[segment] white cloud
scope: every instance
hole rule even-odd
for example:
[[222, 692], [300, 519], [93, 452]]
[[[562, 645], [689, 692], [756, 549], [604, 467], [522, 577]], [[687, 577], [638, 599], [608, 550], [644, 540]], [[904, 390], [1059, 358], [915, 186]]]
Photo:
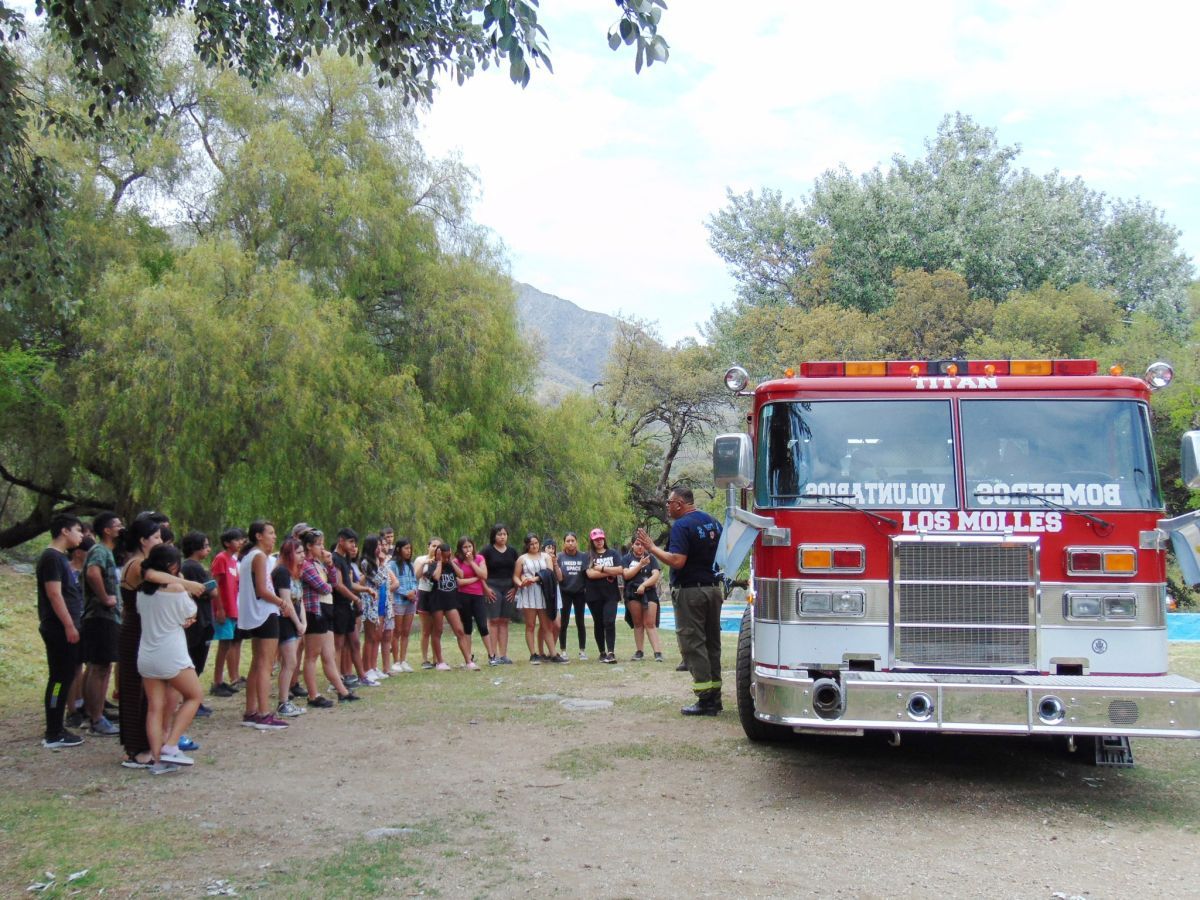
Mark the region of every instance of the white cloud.
[[945, 1], [906, 7], [892, 3], [737, 5], [693, 0], [672, 5], [662, 20], [673, 58], [634, 76], [630, 48], [612, 54], [603, 40], [609, 20], [601, 6], [547, 4], [542, 17], [553, 41], [554, 77], [538, 71], [524, 92], [500, 74], [441, 92], [425, 122], [425, 143], [437, 153], [461, 146], [465, 160], [482, 174], [483, 194], [477, 217], [501, 234], [511, 250], [515, 276], [587, 307], [660, 318], [665, 336], [680, 338], [732, 296], [732, 282], [708, 245], [703, 221], [724, 204], [724, 191], [778, 187], [798, 198], [824, 170], [844, 164], [854, 173], [887, 163], [894, 154], [919, 155], [942, 115], [959, 109], [998, 129], [1000, 141], [1023, 145], [1022, 164], [1041, 172], [1056, 167], [1114, 196], [1140, 196], [1169, 211], [1191, 253], [1200, 247], [1200, 190], [1190, 173], [1200, 168], [1200, 82], [1189, 52], [1200, 14], [1188, 7], [1155, 3], [1139, 5], [1021, 2], [967, 6]]

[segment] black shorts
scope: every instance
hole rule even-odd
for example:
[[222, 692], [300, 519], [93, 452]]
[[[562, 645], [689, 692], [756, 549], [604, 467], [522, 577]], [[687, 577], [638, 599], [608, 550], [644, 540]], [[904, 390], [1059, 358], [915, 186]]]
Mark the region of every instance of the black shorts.
[[331, 622], [330, 617], [326, 614], [333, 608], [328, 604], [321, 604], [320, 608], [323, 612], [319, 613], [306, 612], [306, 619], [307, 624], [306, 631], [306, 636], [311, 635], [323, 635], [331, 632]]
[[344, 635], [352, 633], [355, 627], [355, 614], [352, 604], [348, 601], [335, 599], [332, 609], [331, 629], [335, 635]]
[[298, 637], [296, 626], [292, 619], [286, 616], [277, 616], [279, 623], [279, 642], [283, 642], [292, 640]]
[[430, 596], [429, 605], [430, 612], [439, 612], [460, 611], [460, 605], [457, 591], [449, 592], [433, 591]]
[[431, 592], [429, 591], [418, 590], [417, 609], [417, 613], [431, 613], [430, 602], [430, 598]]
[[659, 599], [656, 591], [648, 591], [642, 595], [632, 594], [626, 597], [626, 603], [632, 602], [647, 605], [650, 603], [659, 603]]
[[243, 635], [243, 639], [278, 640], [280, 635], [280, 616], [276, 613], [272, 613], [268, 617], [262, 624], [255, 628], [247, 630], [239, 629]]
[[117, 662], [117, 647], [120, 630], [120, 624], [108, 618], [92, 618], [83, 620], [81, 628], [81, 658], [86, 663], [102, 665]]

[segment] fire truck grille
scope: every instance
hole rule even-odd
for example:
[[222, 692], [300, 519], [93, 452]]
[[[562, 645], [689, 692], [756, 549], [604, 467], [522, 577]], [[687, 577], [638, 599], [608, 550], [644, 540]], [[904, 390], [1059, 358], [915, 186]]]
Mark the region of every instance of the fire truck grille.
[[1031, 670], [1036, 663], [1036, 539], [1006, 539], [991, 541], [938, 540], [926, 538], [915, 542], [897, 538], [893, 550], [893, 665], [898, 668], [993, 668]]

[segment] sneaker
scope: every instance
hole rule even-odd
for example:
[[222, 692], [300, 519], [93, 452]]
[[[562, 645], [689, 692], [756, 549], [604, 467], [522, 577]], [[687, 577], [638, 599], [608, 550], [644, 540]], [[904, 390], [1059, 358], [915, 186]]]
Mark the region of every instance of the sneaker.
[[201, 702], [195, 714], [195, 718], [206, 718], [212, 716], [212, 709]]
[[582, 649], [579, 653], [578, 657], [580, 661], [587, 661], [588, 659], [587, 653], [584, 651]]
[[239, 691], [246, 686], [246, 681], [245, 677], [239, 677], [229, 686], [235, 691]]
[[236, 692], [231, 686], [226, 683], [222, 682], [213, 685], [210, 691], [211, 695], [222, 698], [226, 698], [234, 696]]
[[356, 702], [362, 699], [352, 692], [348, 692], [347, 694], [339, 696], [338, 701], [340, 703]]
[[531, 665], [540, 665], [542, 661], [541, 655], [537, 654], [532, 654], [529, 661]]
[[152, 775], [161, 775], [178, 773], [182, 768], [178, 765], [172, 764], [165, 761], [161, 761], [141, 766], [139, 763], [139, 767], [144, 768]]
[[636, 651], [630, 661], [644, 661], [644, 651]]
[[200, 749], [200, 745], [195, 741], [185, 734], [180, 739], [178, 746], [179, 749], [184, 752], [191, 752]]
[[469, 662], [468, 662], [465, 668], [471, 671], [480, 671], [480, 666], [475, 663], [473, 659]]
[[[403, 661], [398, 664], [400, 667], [399, 671], [403, 673], [413, 673], [414, 671], [413, 667], [406, 661]], [[395, 666], [392, 667], [395, 669]]]
[[438, 671], [448, 671], [452, 669], [446, 662], [442, 662], [433, 667]]
[[[355, 683], [355, 686], [370, 687], [375, 687], [380, 686], [380, 682], [376, 680], [369, 674], [364, 674], [363, 678]], [[349, 683], [343, 682], [348, 687], [352, 686]]]
[[332, 708], [334, 705], [333, 701], [323, 696], [318, 696], [316, 697], [310, 697], [307, 702], [307, 707], [324, 708]]
[[435, 668], [435, 664], [428, 660], [424, 660], [421, 664], [421, 670], [430, 670]]
[[660, 663], [665, 661], [662, 652], [658, 652], [654, 654], [654, 661]]
[[69, 731], [63, 730], [55, 739], [43, 739], [42, 746], [47, 749], [59, 749], [80, 746], [84, 741], [82, 737]]
[[92, 722], [89, 731], [89, 735], [100, 736], [110, 736], [119, 734], [119, 728], [112, 723], [108, 718], [102, 715], [99, 720]]
[[616, 664], [617, 660], [614, 653], [610, 653], [603, 656], [601, 660], [603, 663], [610, 664]]
[[289, 689], [289, 699], [303, 699], [308, 697], [307, 689], [298, 684]]
[[69, 728], [79, 728], [83, 726], [84, 722], [84, 713], [80, 710], [75, 710], [67, 715], [65, 718], [65, 725]]
[[243, 726], [256, 728], [258, 726], [259, 718], [256, 714], [250, 713], [244, 714], [244, 715], [240, 724]]
[[342, 679], [344, 685], [348, 687], [357, 685], [359, 682], [359, 678], [354, 674], [350, 674], [348, 675], [344, 675]]
[[282, 730], [289, 727], [289, 723], [286, 722], [272, 714], [268, 713], [259, 717], [256, 727], [259, 730]]
[[104, 702], [104, 713], [117, 712], [119, 711], [119, 705], [116, 704], [106, 699]]
[[676, 667], [675, 671], [680, 672], [687, 672], [688, 668], [686, 662], [682, 662]]
[[388, 679], [390, 676], [388, 672], [382, 671], [378, 669], [374, 669], [373, 676], [376, 681], [380, 681]]
[[164, 746], [161, 751], [160, 756], [160, 763], [168, 763], [172, 765], [181, 765], [190, 766], [194, 764], [194, 760], [182, 752], [179, 747], [174, 747]]
[[295, 705], [292, 701], [287, 701], [278, 705], [276, 714], [280, 717], [291, 718], [297, 717], [305, 713], [304, 709]]
[[497, 666], [501, 664], [498, 657], [493, 656], [489, 658], [488, 663], [489, 667], [493, 667]]
[[505, 655], [499, 658], [500, 664], [505, 665], [513, 665], [513, 661]]
[[569, 664], [570, 660], [565, 653], [560, 653], [553, 661], [564, 664]]

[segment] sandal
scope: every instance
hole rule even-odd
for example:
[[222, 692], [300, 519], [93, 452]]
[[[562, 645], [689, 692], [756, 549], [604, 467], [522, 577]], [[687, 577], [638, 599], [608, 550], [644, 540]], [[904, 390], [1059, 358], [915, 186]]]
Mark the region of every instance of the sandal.
[[130, 769], [149, 769], [153, 764], [153, 758], [145, 762], [140, 761], [135, 755], [128, 755], [121, 761], [121, 766]]

